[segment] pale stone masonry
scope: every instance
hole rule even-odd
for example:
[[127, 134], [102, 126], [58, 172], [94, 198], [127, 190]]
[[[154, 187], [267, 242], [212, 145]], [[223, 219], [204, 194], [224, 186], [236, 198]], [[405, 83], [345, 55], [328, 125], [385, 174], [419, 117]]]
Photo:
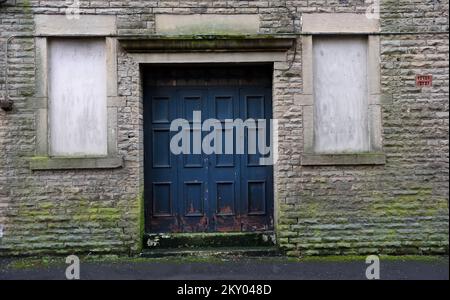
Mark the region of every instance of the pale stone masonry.
[[[40, 83], [48, 79], [41, 69], [42, 35], [57, 33], [65, 27], [45, 21], [47, 17], [66, 14], [67, 1], [9, 0], [0, 5], [0, 100], [6, 96], [6, 86], [13, 106], [11, 111], [0, 110], [0, 225], [3, 229], [0, 239], [0, 255], [85, 252], [102, 253], [138, 253], [142, 247], [143, 225], [143, 131], [141, 74], [138, 63], [150, 59], [161, 59], [127, 52], [116, 40], [124, 36], [147, 37], [156, 36], [158, 26], [164, 31], [176, 30], [176, 24], [170, 26], [156, 21], [168, 15], [217, 15], [224, 24], [230, 24], [227, 15], [251, 15], [249, 27], [239, 29], [247, 33], [257, 26], [258, 34], [282, 37], [294, 37], [297, 44], [282, 55], [275, 53], [276, 59], [259, 56], [255, 60], [274, 61], [273, 92], [274, 119], [279, 119], [279, 159], [274, 168], [275, 190], [275, 229], [278, 245], [289, 255], [368, 254], [448, 254], [449, 144], [449, 40], [448, 0], [380, 0], [379, 30], [375, 33], [370, 24], [360, 29], [379, 38], [379, 51], [374, 54], [379, 63], [379, 91], [374, 105], [381, 124], [373, 124], [374, 131], [379, 129], [380, 151], [362, 156], [338, 158], [307, 155], [312, 101], [304, 73], [307, 62], [302, 61], [308, 48], [302, 43], [310, 32], [301, 26], [321, 27], [323, 23], [307, 22], [313, 14], [364, 14], [371, 3], [358, 0], [312, 0], [182, 1], [80, 0], [80, 14], [104, 17], [103, 26], [80, 24], [80, 30], [98, 30], [97, 35], [108, 36], [110, 53], [108, 87], [108, 147], [115, 150], [102, 160], [64, 159], [58, 162], [43, 155], [47, 108], [46, 95], [40, 95]], [[432, 87], [416, 87], [415, 75], [433, 74]], [[192, 60], [205, 58], [204, 54], [192, 54]], [[230, 56], [216, 56], [224, 61], [230, 60]], [[175, 52], [169, 59], [181, 59]], [[240, 60], [252, 59], [244, 55]], [[227, 34], [219, 31], [212, 34]]]

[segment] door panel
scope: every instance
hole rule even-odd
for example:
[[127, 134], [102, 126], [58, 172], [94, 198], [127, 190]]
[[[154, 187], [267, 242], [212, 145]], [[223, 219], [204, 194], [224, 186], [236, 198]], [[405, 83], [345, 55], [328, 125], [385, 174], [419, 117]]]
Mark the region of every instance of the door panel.
[[[250, 118], [270, 121], [272, 113], [270, 88], [241, 88], [237, 87], [209, 88], [153, 87], [145, 89], [144, 116], [146, 232], [226, 232], [267, 230], [273, 227], [273, 167], [260, 165], [261, 155], [248, 152], [248, 142], [256, 128], [252, 125], [244, 131], [243, 136], [246, 151], [242, 154], [235, 154], [237, 150], [236, 136], [239, 132], [234, 128], [225, 128], [225, 120], [246, 119]], [[193, 111], [201, 111], [202, 122], [208, 119], [217, 119], [221, 127], [220, 134], [215, 136], [215, 143], [221, 144], [222, 153], [206, 154], [202, 151], [194, 155], [194, 146], [199, 146], [210, 132], [201, 132], [199, 125], [194, 126]], [[170, 123], [177, 118], [187, 119], [190, 125], [189, 134], [191, 139], [190, 154], [173, 155], [170, 150], [170, 140], [178, 132], [170, 132]], [[254, 140], [256, 144], [261, 137], [256, 134]], [[270, 141], [270, 132], [267, 131], [265, 138]], [[232, 146], [227, 148], [230, 141]]]
[[[178, 179], [178, 189], [183, 198], [177, 199], [180, 205], [179, 216], [179, 230], [183, 232], [203, 232], [208, 230], [208, 221], [206, 213], [209, 209], [207, 201], [208, 193], [208, 167], [205, 155], [200, 152], [200, 154], [186, 154], [178, 155], [177, 171]], [[175, 89], [177, 97], [178, 116], [189, 121], [191, 142], [190, 147], [190, 153], [194, 153], [194, 146], [199, 143], [203, 136], [201, 129], [194, 126], [193, 114], [195, 110], [202, 112], [202, 123], [208, 111], [208, 101], [207, 92], [203, 89], [195, 89], [187, 88], [185, 89]]]
[[[240, 203], [240, 184], [239, 180], [240, 172], [239, 166], [241, 157], [226, 153], [226, 135], [222, 134], [227, 130], [221, 130], [222, 145], [221, 149], [225, 154], [214, 154], [210, 156], [211, 163], [210, 169], [209, 184], [211, 192], [211, 199], [212, 209], [211, 213], [213, 226], [212, 230], [217, 231], [240, 231], [240, 211], [236, 210], [237, 206], [236, 203]], [[225, 120], [229, 119], [233, 120], [239, 117], [239, 97], [238, 90], [234, 88], [209, 89], [210, 111], [213, 112], [209, 117], [219, 120], [222, 129], [225, 129]], [[229, 132], [234, 131], [230, 128]]]
[[[261, 155], [249, 153], [248, 143], [251, 138], [249, 134], [253, 133], [254, 137], [254, 142], [258, 145], [260, 137], [256, 129], [250, 127], [245, 132], [245, 155], [243, 155], [241, 166], [241, 194], [243, 198], [241, 202], [241, 210], [243, 218], [242, 223], [242, 231], [251, 231], [264, 230], [273, 226], [273, 166], [260, 165], [260, 158], [265, 157]], [[265, 120], [268, 128], [272, 114], [271, 89], [249, 88], [242, 88], [240, 91], [240, 102], [243, 118], [256, 120], [261, 119]], [[267, 145], [270, 140], [270, 131], [266, 129], [265, 139]]]
[[[170, 130], [170, 123], [177, 117], [176, 104], [176, 96], [171, 89], [153, 89], [152, 95], [146, 97], [144, 103], [145, 107], [144, 112], [144, 118], [145, 128], [144, 132], [145, 148], [144, 158], [145, 172], [145, 183], [144, 198], [150, 200], [145, 207], [146, 216], [152, 216], [153, 227], [164, 228], [168, 231], [175, 232], [179, 231], [177, 223], [178, 202], [177, 177], [177, 157], [171, 153], [169, 144], [173, 134]], [[150, 230], [150, 223], [146, 222], [146, 231]]]

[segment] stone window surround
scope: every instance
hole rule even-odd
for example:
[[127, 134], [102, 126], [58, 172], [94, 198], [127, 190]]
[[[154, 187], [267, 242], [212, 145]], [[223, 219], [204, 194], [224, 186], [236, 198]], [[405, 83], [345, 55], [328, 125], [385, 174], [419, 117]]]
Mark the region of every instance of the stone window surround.
[[[301, 158], [301, 165], [306, 166], [335, 165], [382, 165], [386, 163], [386, 159], [382, 149], [382, 129], [380, 72], [380, 39], [376, 33], [379, 32], [379, 25], [377, 20], [366, 18], [364, 14], [341, 14], [316, 13], [302, 15], [302, 28], [303, 34], [301, 38], [302, 50], [302, 65], [303, 93], [295, 96], [295, 101], [302, 107], [303, 119], [304, 152]], [[333, 34], [360, 35], [368, 36], [368, 75], [369, 129], [371, 148], [371, 152], [361, 153], [323, 154], [314, 152], [314, 104], [313, 81], [313, 36], [322, 34], [335, 35]]]
[[[35, 15], [35, 21], [36, 77], [36, 89], [33, 106], [36, 112], [36, 128], [37, 132], [36, 149], [36, 157], [30, 159], [30, 166], [31, 170], [85, 169], [100, 168], [104, 169], [119, 168], [123, 166], [123, 158], [118, 155], [117, 146], [117, 107], [119, 103], [117, 77], [117, 39], [108, 37], [116, 33], [116, 16], [99, 16], [87, 15], [77, 19], [68, 20], [65, 15]], [[49, 127], [48, 120], [49, 114], [48, 77], [48, 41], [52, 38], [101, 38], [105, 39], [107, 74], [107, 144], [108, 154], [103, 156], [61, 157], [51, 156], [49, 141]]]

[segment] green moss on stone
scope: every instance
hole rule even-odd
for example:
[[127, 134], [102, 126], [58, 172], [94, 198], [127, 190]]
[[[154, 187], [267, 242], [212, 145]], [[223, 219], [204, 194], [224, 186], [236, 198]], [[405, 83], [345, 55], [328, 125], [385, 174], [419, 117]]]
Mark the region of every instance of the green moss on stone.
[[137, 250], [139, 253], [143, 251], [142, 250], [144, 245], [145, 225], [145, 220], [144, 199], [144, 190], [142, 187], [141, 190], [136, 200], [138, 204], [138, 210], [137, 214], [139, 217], [139, 228], [137, 242]]
[[379, 193], [375, 193], [369, 207], [369, 211], [373, 216], [377, 216], [384, 215], [382, 216], [403, 217], [426, 216], [435, 216], [439, 214], [448, 213], [448, 202], [446, 198], [433, 196], [432, 188], [413, 189], [409, 194], [399, 195], [392, 197], [387, 196]]
[[47, 156], [32, 156], [34, 157], [30, 157], [29, 160], [37, 162], [44, 162], [49, 160], [50, 158]]
[[32, 6], [30, 0], [23, 0], [23, 3], [24, 13], [28, 15], [32, 14]]

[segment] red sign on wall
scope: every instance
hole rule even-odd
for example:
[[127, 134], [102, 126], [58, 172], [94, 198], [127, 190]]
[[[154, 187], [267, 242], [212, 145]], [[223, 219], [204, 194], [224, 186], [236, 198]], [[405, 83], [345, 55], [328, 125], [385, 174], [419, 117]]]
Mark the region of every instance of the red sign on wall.
[[419, 87], [428, 87], [432, 86], [432, 75], [416, 75], [416, 86]]

